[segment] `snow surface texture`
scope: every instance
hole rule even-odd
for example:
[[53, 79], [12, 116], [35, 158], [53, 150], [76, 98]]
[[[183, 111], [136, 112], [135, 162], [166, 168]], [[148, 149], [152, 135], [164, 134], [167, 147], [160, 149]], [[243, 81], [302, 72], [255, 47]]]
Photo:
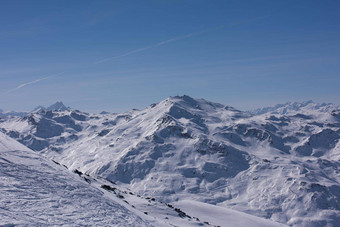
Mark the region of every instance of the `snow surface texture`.
[[219, 226], [227, 226], [240, 227], [251, 226], [272, 227], [279, 226], [283, 227], [285, 225], [276, 224], [278, 223], [268, 222], [268, 220], [258, 218], [258, 217], [250, 215], [230, 209], [209, 204], [190, 200], [183, 200], [175, 203], [175, 205], [179, 207], [184, 210], [185, 210], [198, 217], [206, 217], [208, 223], [214, 223]]
[[87, 225], [94, 226], [99, 223], [108, 226], [129, 226], [133, 225], [144, 226], [151, 226], [139, 217], [120, 205], [107, 199], [103, 196], [103, 192], [90, 187], [84, 182], [71, 175], [70, 172], [50, 161], [40, 157], [40, 156], [12, 139], [0, 133], [0, 221], [0, 225], [8, 226], [23, 225], [38, 226], [55, 225], [53, 226], [68, 225], [76, 226], [83, 225]]
[[130, 188], [133, 192], [146, 196], [151, 196], [162, 202], [172, 202], [185, 199], [195, 200], [233, 209], [294, 226], [336, 226], [340, 221], [340, 177], [339, 173], [340, 161], [340, 111], [333, 104], [316, 104], [312, 102], [298, 103], [289, 103], [252, 112], [242, 112], [231, 107], [185, 96], [175, 96], [150, 106], [144, 110], [135, 110], [122, 114], [90, 114], [70, 109], [62, 110], [43, 110], [31, 113], [24, 117], [7, 117], [0, 124], [3, 132], [34, 150], [69, 167], [93, 176], [99, 176]]

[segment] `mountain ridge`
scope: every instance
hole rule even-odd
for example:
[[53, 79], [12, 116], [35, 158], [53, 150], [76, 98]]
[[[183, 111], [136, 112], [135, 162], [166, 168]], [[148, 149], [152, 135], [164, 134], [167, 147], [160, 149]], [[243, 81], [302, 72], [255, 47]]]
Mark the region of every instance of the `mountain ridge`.
[[317, 110], [325, 112], [332, 110], [339, 109], [339, 106], [332, 103], [316, 103], [311, 100], [307, 100], [309, 101], [297, 102], [287, 102], [283, 104], [278, 104], [274, 106], [268, 107], [259, 108], [254, 110], [248, 111], [246, 111], [255, 115], [259, 115], [268, 113], [275, 114], [288, 114], [293, 113], [299, 111]]
[[[316, 110], [324, 107], [323, 112], [333, 110], [340, 109], [340, 106], [332, 103], [318, 103], [311, 100], [299, 102], [288, 102], [271, 106], [266, 107], [262, 107], [251, 110], [246, 110], [242, 111], [235, 108], [231, 106], [218, 103], [214, 102], [210, 102], [204, 99], [200, 98], [199, 100], [204, 101], [212, 105], [216, 105], [224, 108], [241, 112], [254, 115], [259, 115], [267, 113], [276, 114], [287, 114], [290, 110], [299, 111], [299, 108], [302, 108], [308, 106], [308, 104], [313, 104]], [[39, 105], [32, 110], [27, 112], [23, 111], [5, 111], [0, 108], [0, 116], [24, 116], [41, 111], [57, 111], [76, 110], [71, 107], [66, 107], [62, 101], [58, 101], [46, 107]], [[185, 102], [190, 105], [189, 103], [192, 102], [191, 105], [195, 104], [195, 99], [187, 95], [179, 96], [171, 96], [162, 101], [170, 100], [175, 101], [175, 100]], [[110, 114], [111, 112], [106, 111], [102, 111], [101, 114]], [[157, 105], [155, 103], [149, 106]], [[124, 112], [120, 113], [123, 114]]]

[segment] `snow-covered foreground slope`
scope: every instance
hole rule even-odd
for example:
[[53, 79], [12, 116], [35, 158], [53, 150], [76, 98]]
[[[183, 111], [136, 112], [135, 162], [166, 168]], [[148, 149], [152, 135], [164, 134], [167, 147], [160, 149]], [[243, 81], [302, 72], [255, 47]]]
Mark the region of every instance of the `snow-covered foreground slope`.
[[231, 107], [185, 96], [175, 96], [141, 110], [135, 110], [122, 114], [90, 114], [70, 109], [59, 111], [39, 111], [24, 117], [14, 117], [3, 120], [0, 124], [2, 131], [34, 150], [67, 166], [72, 170], [77, 169], [94, 177], [99, 176], [129, 188], [135, 193], [145, 196], [150, 196], [167, 203], [185, 199], [193, 200], [231, 208], [286, 224], [298, 226], [336, 226], [340, 219], [340, 177], [339, 173], [340, 161], [340, 112], [334, 105], [310, 103], [281, 105], [254, 115], [237, 110]]
[[268, 226], [283, 226], [276, 223], [250, 215], [221, 208], [213, 208], [217, 211], [213, 217], [210, 213], [201, 213], [203, 205], [211, 210], [212, 205], [200, 203], [201, 208], [196, 210], [196, 203], [188, 200], [181, 203], [181, 210], [176, 206], [160, 202], [152, 198], [137, 195], [126, 189], [117, 187], [114, 183], [85, 175], [78, 171], [75, 171], [78, 175], [72, 173], [58, 163], [47, 160], [10, 138], [1, 133], [0, 134], [0, 226], [28, 225], [33, 226], [78, 226], [82, 225], [91, 226], [208, 226], [235, 226], [235, 222], [257, 227]]
[[266, 227], [279, 227], [279, 226], [283, 227], [284, 225], [272, 222], [268, 220], [237, 211], [223, 207], [195, 201], [191, 200], [183, 200], [175, 203], [176, 206], [198, 217], [205, 217], [208, 222], [213, 224], [217, 226], [222, 226], [239, 227], [250, 226], [255, 227], [253, 226]]
[[52, 225], [57, 226], [64, 225], [75, 226], [83, 225], [130, 226], [134, 225], [141, 226], [149, 226], [149, 224], [133, 213], [128, 210], [124, 207], [106, 198], [101, 191], [88, 186], [88, 184], [78, 179], [67, 170], [41, 157], [22, 145], [0, 133], [0, 225], [6, 225], [10, 226], [19, 225], [42, 226]]

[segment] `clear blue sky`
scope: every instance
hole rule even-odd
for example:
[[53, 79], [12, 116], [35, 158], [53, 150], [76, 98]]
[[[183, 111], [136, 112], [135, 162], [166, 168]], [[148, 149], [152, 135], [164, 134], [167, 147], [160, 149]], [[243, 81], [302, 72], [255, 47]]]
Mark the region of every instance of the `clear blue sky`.
[[280, 1], [204, 0], [101, 1], [25, 0], [0, 0], [0, 108], [7, 110], [30, 110], [39, 105], [48, 105], [60, 100], [69, 106], [86, 111], [99, 111], [103, 110], [119, 112], [135, 108], [142, 108], [171, 96], [184, 94], [230, 105], [243, 110], [290, 101], [314, 100], [318, 102], [333, 102], [340, 105], [340, 0], [334, 0], [284, 0]]

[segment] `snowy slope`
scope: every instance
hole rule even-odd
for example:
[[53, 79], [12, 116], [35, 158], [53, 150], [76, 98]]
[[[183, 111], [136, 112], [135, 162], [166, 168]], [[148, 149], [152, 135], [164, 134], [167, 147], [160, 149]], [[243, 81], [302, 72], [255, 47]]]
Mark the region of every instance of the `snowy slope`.
[[238, 227], [251, 226], [272, 227], [279, 226], [283, 227], [285, 225], [272, 222], [261, 218], [230, 209], [205, 203], [189, 200], [183, 200], [175, 203], [176, 206], [198, 217], [205, 217], [208, 223], [212, 224], [216, 226], [225, 226]]
[[227, 226], [234, 226], [236, 222], [257, 227], [268, 226], [283, 226], [276, 223], [250, 215], [220, 208], [214, 208], [218, 211], [214, 220], [209, 220], [212, 216], [208, 214], [197, 213], [192, 204], [196, 204], [192, 201], [184, 201], [182, 206], [187, 206], [181, 209], [169, 204], [165, 204], [154, 199], [137, 195], [125, 188], [120, 188], [114, 183], [85, 175], [78, 171], [74, 171], [80, 176], [73, 174], [57, 163], [46, 160], [12, 139], [0, 133], [0, 226], [7, 226], [23, 225], [40, 226], [51, 225], [55, 226], [66, 225], [77, 226], [81, 225], [92, 226], [151, 226], [151, 224], [155, 226], [210, 226], [214, 225]]
[[141, 110], [135, 110], [122, 114], [91, 114], [69, 109], [62, 111], [40, 111], [23, 118], [12, 118], [1, 123], [0, 128], [8, 135], [42, 154], [67, 166], [72, 170], [77, 169], [84, 173], [116, 182], [121, 186], [130, 188], [134, 193], [155, 198], [159, 201], [167, 203], [185, 199], [189, 199], [231, 208], [251, 214], [295, 226], [316, 226], [325, 225], [336, 226], [340, 219], [340, 177], [339, 173], [340, 131], [340, 114], [334, 105], [309, 102], [285, 106], [281, 105], [275, 110], [265, 111], [256, 115], [240, 111], [228, 106], [186, 96], [175, 96]]
[[50, 161], [46, 160], [12, 139], [0, 133], [0, 225], [6, 225], [10, 226], [19, 225], [43, 226], [50, 225], [58, 226], [63, 225], [93, 225], [110, 225], [129, 226], [133, 225], [144, 226], [149, 226], [149, 224], [136, 215], [117, 203], [111, 201], [104, 197], [102, 192], [91, 187], [86, 183], [78, 179], [68, 171]]

